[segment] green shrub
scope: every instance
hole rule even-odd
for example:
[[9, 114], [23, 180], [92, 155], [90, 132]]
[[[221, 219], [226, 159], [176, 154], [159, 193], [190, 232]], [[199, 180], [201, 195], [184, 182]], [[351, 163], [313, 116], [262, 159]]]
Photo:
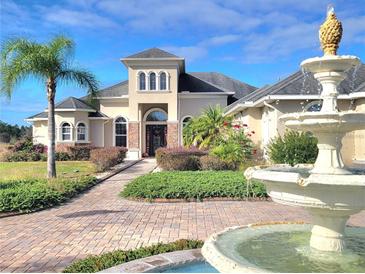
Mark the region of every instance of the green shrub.
[[23, 139], [16, 142], [14, 145], [12, 150], [15, 152], [21, 152], [19, 151], [28, 152], [32, 152], [33, 150], [33, 143], [31, 138], [29, 137], [27, 137]]
[[88, 145], [84, 145], [82, 146], [70, 146], [69, 149], [70, 158], [75, 161], [89, 160], [90, 158], [90, 152], [93, 148], [92, 146]]
[[121, 194], [124, 197], [148, 199], [165, 198], [170, 199], [174, 198], [187, 199], [194, 199], [201, 200], [205, 198], [218, 197], [228, 197], [241, 198], [253, 196], [262, 197], [266, 197], [266, 192], [263, 184], [256, 182], [252, 182], [252, 188], [256, 190], [247, 194], [247, 186], [245, 178], [241, 172], [231, 171], [166, 171], [156, 173], [148, 174], [137, 178], [127, 185]]
[[65, 152], [56, 152], [55, 155], [56, 161], [70, 161], [71, 159], [71, 157], [69, 153]]
[[191, 148], [178, 147], [174, 148], [160, 148], [156, 150], [156, 159], [158, 166], [165, 170], [178, 170], [182, 171], [191, 170], [198, 170], [200, 166], [199, 158], [202, 156], [207, 155], [207, 151], [196, 149], [198, 148]]
[[97, 183], [97, 179], [93, 177], [86, 176], [84, 177], [69, 179], [57, 179], [49, 181], [45, 179], [29, 179], [0, 182], [0, 212], [28, 212], [39, 209], [50, 207], [61, 203], [70, 198], [79, 192]]
[[108, 169], [113, 166], [122, 162], [126, 156], [127, 148], [123, 147], [111, 147], [107, 148], [100, 148], [91, 150], [90, 155], [90, 161], [95, 164], [97, 171], [104, 171]]
[[64, 269], [63, 273], [91, 273], [98, 272], [105, 269], [124, 263], [134, 260], [156, 255], [164, 253], [182, 250], [186, 250], [200, 248], [203, 246], [203, 241], [197, 240], [188, 240], [182, 239], [177, 241], [170, 243], [165, 244], [161, 243], [146, 247], [142, 247], [137, 249], [125, 251], [121, 250], [117, 250], [99, 255], [90, 256], [84, 259], [76, 261], [69, 266]]
[[234, 170], [236, 166], [232, 165], [231, 165], [222, 160], [218, 157], [213, 155], [207, 155], [200, 158], [200, 169], [203, 170], [217, 170], [215, 171], [224, 170]]
[[293, 131], [286, 131], [283, 137], [279, 136], [275, 137], [270, 143], [268, 147], [268, 151], [270, 159], [274, 163], [282, 163], [289, 164], [293, 166], [297, 164], [304, 163], [314, 163], [318, 154], [317, 139], [310, 133], [299, 132]]
[[25, 161], [23, 162], [32, 161], [44, 161], [46, 158], [45, 154], [41, 153], [24, 151], [10, 152], [10, 151], [6, 153], [4, 157], [4, 161], [9, 162], [18, 162]]

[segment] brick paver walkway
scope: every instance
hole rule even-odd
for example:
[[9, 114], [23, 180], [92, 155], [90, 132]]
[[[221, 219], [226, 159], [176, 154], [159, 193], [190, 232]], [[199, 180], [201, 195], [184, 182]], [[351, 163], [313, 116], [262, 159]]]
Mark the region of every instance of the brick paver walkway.
[[[210, 234], [221, 230], [228, 226], [241, 225], [258, 222], [284, 220], [301, 220], [308, 221], [309, 217], [304, 210], [280, 205], [270, 202], [246, 202], [242, 201], [190, 203], [172, 203], [160, 204], [133, 202], [122, 199], [117, 196], [122, 187], [130, 180], [152, 170], [155, 165], [153, 160], [149, 159], [143, 161], [102, 183], [66, 205], [32, 214], [16, 216], [0, 219], [0, 272], [51, 272], [60, 271], [74, 260], [85, 257], [90, 254], [97, 254], [118, 249], [127, 249], [159, 242], [167, 242], [182, 238], [195, 238], [204, 239]], [[351, 225], [365, 226], [365, 211], [350, 218]]]

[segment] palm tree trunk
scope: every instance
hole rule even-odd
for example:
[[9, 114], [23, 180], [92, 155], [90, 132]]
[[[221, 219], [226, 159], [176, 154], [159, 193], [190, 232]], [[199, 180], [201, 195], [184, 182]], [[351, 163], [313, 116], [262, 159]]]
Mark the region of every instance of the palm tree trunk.
[[55, 178], [56, 176], [55, 150], [55, 111], [54, 109], [55, 105], [54, 98], [55, 100], [56, 85], [55, 81], [52, 77], [47, 80], [47, 86], [48, 108], [48, 136], [47, 169], [47, 176], [50, 180], [50, 178]]

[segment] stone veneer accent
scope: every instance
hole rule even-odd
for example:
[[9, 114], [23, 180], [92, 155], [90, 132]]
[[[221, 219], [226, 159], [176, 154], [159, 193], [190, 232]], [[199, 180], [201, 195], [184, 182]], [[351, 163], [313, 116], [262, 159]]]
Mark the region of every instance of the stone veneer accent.
[[178, 127], [179, 123], [177, 122], [168, 122], [167, 125], [167, 147], [177, 147], [178, 145]]
[[129, 149], [139, 149], [139, 122], [129, 122], [128, 125], [128, 145]]

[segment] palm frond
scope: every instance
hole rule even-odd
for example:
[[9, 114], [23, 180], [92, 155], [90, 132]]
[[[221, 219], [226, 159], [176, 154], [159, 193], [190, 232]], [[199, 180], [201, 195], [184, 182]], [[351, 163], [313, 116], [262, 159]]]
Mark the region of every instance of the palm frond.
[[44, 78], [44, 74], [47, 69], [42, 66], [43, 62], [40, 57], [40, 53], [42, 50], [42, 46], [26, 39], [19, 38], [17, 39], [12, 39], [7, 41], [2, 44], [1, 53], [1, 87], [0, 92], [10, 97], [12, 92], [17, 84], [21, 81], [30, 76], [35, 76], [39, 77]]
[[83, 88], [87, 88], [90, 95], [95, 95], [98, 89], [99, 85], [99, 84], [94, 75], [90, 72], [88, 70], [82, 69], [67, 68], [62, 70], [61, 70], [56, 77], [56, 81], [67, 82], [71, 81], [76, 83], [79, 86]]
[[74, 41], [64, 36], [60, 35], [55, 37], [51, 41], [47, 46], [48, 49], [50, 53], [50, 55], [55, 56], [58, 60], [59, 63], [64, 64], [68, 64], [73, 56], [74, 55], [75, 45]]

